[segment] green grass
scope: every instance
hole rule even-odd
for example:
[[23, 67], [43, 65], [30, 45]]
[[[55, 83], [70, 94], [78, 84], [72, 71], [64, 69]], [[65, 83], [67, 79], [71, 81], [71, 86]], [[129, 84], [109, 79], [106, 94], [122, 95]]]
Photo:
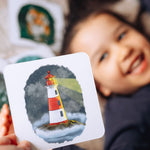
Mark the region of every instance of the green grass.
[[86, 125], [82, 123], [75, 120], [68, 120], [68, 122], [66, 123], [61, 123], [57, 125], [53, 125], [45, 124], [40, 127], [39, 128], [39, 129], [48, 130], [62, 129], [69, 127], [71, 127], [78, 124], [79, 125]]

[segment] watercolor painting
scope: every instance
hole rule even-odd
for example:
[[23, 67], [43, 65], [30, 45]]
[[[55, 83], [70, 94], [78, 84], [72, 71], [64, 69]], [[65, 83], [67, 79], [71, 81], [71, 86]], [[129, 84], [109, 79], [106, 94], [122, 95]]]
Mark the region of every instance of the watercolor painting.
[[55, 35], [54, 26], [54, 20], [51, 14], [44, 8], [40, 6], [37, 6], [33, 4], [28, 4], [24, 6], [20, 9], [20, 11], [18, 17], [19, 26], [20, 30], [20, 37], [35, 41], [39, 43], [45, 43], [49, 45], [53, 44], [54, 42], [54, 33]]
[[63, 143], [66, 141], [72, 141], [76, 137], [81, 135], [86, 125], [86, 113], [83, 100], [82, 91], [80, 85], [75, 76], [69, 69], [63, 66], [53, 65], [47, 65], [41, 67], [33, 72], [29, 77], [24, 88], [25, 94], [25, 100], [27, 115], [35, 134], [41, 138], [45, 141], [49, 143]]

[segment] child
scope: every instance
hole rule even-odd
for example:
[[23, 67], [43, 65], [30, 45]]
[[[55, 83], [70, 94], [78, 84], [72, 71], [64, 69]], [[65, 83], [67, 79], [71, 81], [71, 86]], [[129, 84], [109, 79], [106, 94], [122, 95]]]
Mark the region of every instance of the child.
[[[106, 105], [105, 112], [105, 128], [106, 132], [105, 137], [105, 150], [132, 150], [134, 149], [139, 150], [150, 149], [150, 125], [148, 116], [150, 113], [148, 107], [150, 107], [149, 92], [150, 88], [149, 84], [150, 80], [150, 44], [148, 40], [140, 33], [131, 26], [115, 15], [111, 13], [104, 11], [93, 11], [87, 13], [77, 20], [68, 26], [66, 31], [62, 54], [81, 52], [84, 52], [88, 54], [90, 58], [96, 85], [98, 91], [105, 96], [109, 97]], [[146, 96], [142, 95], [146, 93]]]
[[149, 119], [150, 111], [150, 84], [150, 44], [148, 40], [139, 32], [135, 28], [118, 16], [112, 13], [106, 11], [102, 12], [103, 11], [97, 11], [87, 13], [67, 26], [62, 53], [63, 54], [79, 52], [84, 52], [88, 54], [90, 58], [96, 85], [98, 91], [104, 96], [109, 97], [105, 109], [105, 143], [104, 150], [146, 150], [150, 149], [150, 123]]

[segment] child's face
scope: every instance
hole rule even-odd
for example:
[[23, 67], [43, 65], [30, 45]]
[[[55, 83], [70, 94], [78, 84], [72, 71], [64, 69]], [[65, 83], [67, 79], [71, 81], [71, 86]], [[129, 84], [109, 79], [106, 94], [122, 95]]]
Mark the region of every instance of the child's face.
[[97, 88], [106, 96], [109, 96], [112, 92], [120, 94], [127, 94], [131, 93], [135, 91], [139, 88], [149, 83], [150, 81], [150, 44], [143, 35], [142, 35], [134, 29], [126, 24], [125, 24], [114, 17], [108, 14], [102, 14], [98, 16], [91, 18], [79, 25], [77, 33], [73, 39], [70, 48], [72, 53], [77, 52], [85, 52], [89, 55]]

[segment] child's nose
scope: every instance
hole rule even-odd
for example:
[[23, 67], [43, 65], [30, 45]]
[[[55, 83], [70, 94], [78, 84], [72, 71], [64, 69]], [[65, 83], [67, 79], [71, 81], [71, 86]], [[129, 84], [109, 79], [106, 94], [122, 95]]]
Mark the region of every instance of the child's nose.
[[118, 53], [118, 57], [120, 62], [126, 61], [132, 54], [133, 52], [133, 48], [132, 48], [128, 46], [119, 46]]

